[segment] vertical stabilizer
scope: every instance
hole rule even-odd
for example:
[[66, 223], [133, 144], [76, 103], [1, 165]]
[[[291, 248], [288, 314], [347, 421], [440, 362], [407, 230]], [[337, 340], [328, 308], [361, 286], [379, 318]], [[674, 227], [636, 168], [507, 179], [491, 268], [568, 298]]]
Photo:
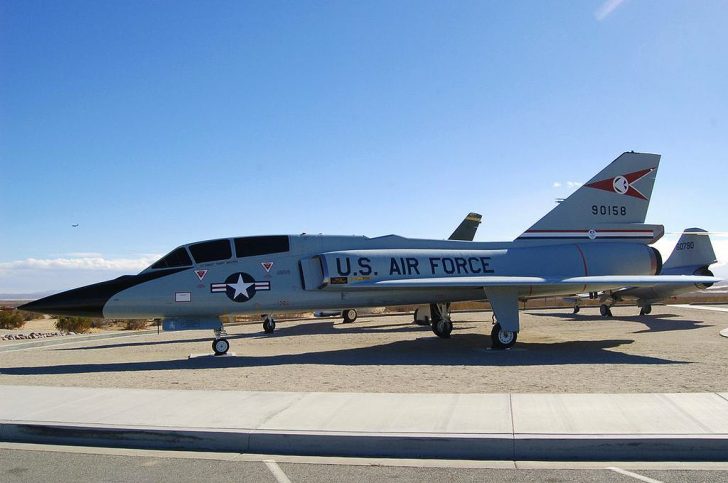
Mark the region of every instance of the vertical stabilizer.
[[652, 243], [661, 237], [664, 231], [660, 225], [644, 225], [661, 155], [644, 153], [625, 152], [571, 195], [559, 204], [519, 237], [517, 241], [536, 241], [543, 243], [573, 239], [581, 239], [595, 241], [617, 241], [628, 240]]
[[689, 274], [693, 274], [693, 269], [707, 267], [717, 261], [716, 257], [708, 232], [699, 228], [689, 228], [684, 231], [670, 255], [663, 266], [663, 273], [679, 268], [688, 268]]
[[450, 236], [449, 240], [469, 241], [473, 241], [474, 237], [482, 219], [481, 214], [470, 212]]

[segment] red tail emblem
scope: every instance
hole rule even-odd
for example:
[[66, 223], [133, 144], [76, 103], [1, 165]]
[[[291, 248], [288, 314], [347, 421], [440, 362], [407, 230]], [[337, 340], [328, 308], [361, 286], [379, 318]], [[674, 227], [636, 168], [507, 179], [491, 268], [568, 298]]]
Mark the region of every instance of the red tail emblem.
[[647, 169], [622, 175], [588, 184], [585, 186], [606, 191], [614, 192], [620, 194], [634, 197], [639, 199], [648, 200], [638, 189], [634, 188], [633, 184], [655, 170], [657, 168], [649, 168]]

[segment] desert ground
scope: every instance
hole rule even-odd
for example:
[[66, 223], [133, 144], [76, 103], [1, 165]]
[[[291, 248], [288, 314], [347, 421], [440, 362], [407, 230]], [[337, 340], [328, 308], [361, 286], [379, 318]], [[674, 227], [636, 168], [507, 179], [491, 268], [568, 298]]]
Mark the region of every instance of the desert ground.
[[[191, 354], [211, 353], [212, 331], [119, 333], [100, 334], [57, 337], [38, 346], [19, 341], [0, 342], [0, 384], [181, 389], [435, 393], [563, 392], [575, 393], [628, 392], [704, 392], [728, 390], [728, 339], [718, 333], [728, 327], [728, 312], [656, 305], [651, 316], [639, 316], [636, 307], [614, 307], [614, 319], [603, 319], [595, 308], [586, 308], [575, 317], [569, 309], [527, 310], [521, 313], [522, 328], [515, 348], [506, 351], [490, 350], [491, 312], [453, 313], [455, 325], [451, 339], [438, 339], [429, 328], [413, 324], [411, 315], [389, 316], [361, 316], [355, 323], [345, 324], [338, 319], [279, 320], [275, 334], [266, 335], [258, 322], [228, 327], [231, 350], [236, 356], [187, 358]], [[43, 331], [42, 321], [22, 329]]]

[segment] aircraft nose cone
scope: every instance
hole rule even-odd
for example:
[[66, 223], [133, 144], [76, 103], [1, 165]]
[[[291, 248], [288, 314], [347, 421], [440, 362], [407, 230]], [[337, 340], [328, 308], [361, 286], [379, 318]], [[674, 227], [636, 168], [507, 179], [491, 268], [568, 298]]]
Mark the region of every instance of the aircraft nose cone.
[[118, 292], [118, 288], [112, 286], [107, 282], [95, 284], [55, 294], [23, 305], [17, 308], [21, 310], [54, 315], [64, 315], [88, 317], [103, 317], [103, 308], [106, 303], [114, 293]]

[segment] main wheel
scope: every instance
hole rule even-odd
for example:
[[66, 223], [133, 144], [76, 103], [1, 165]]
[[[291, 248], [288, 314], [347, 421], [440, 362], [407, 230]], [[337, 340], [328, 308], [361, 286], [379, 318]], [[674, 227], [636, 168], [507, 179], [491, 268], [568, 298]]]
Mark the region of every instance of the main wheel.
[[651, 305], [648, 304], [648, 305], [643, 306], [640, 311], [640, 315], [648, 315], [650, 314], [652, 309]]
[[268, 334], [272, 334], [275, 330], [276, 324], [274, 319], [270, 318], [266, 318], [263, 323], [263, 328], [264, 332]]
[[216, 356], [225, 354], [228, 352], [230, 345], [227, 339], [223, 338], [213, 340], [212, 344], [212, 348]]
[[600, 315], [603, 317], [610, 317], [612, 316], [611, 311], [609, 306], [605, 304], [601, 304], [603, 305], [600, 305]]
[[453, 328], [452, 322], [449, 319], [441, 318], [438, 320], [432, 322], [432, 330], [438, 337], [443, 338], [449, 338]]
[[357, 318], [358, 315], [356, 310], [354, 309], [347, 309], [342, 312], [343, 322], [345, 323], [349, 323], [354, 322]]
[[580, 310], [580, 307], [578, 306], [574, 306], [573, 313], [574, 314], [578, 314]]
[[517, 332], [509, 331], [504, 330], [498, 322], [493, 327], [491, 332], [492, 344], [493, 348], [502, 349], [506, 349], [512, 347], [516, 343], [517, 337]]

